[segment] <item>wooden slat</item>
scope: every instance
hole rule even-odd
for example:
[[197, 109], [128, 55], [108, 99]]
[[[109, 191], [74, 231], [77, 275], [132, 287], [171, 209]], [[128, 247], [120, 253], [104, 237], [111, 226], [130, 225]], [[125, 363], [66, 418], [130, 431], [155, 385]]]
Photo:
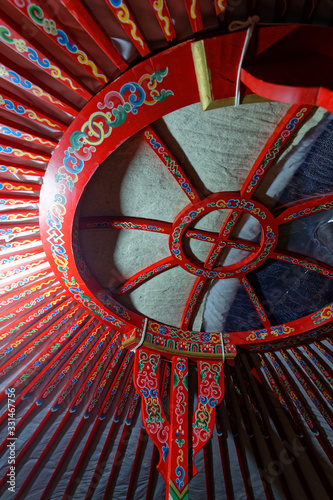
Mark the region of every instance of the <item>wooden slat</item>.
[[59, 0], [68, 10], [85, 31], [111, 60], [121, 71], [125, 71], [127, 68], [127, 64], [111, 43], [111, 41], [101, 29], [99, 25], [84, 7], [82, 3], [78, 0]]
[[165, 36], [166, 40], [170, 41], [176, 38], [176, 34], [172, 19], [167, 4], [166, 0], [149, 0], [158, 21]]
[[29, 120], [36, 122], [44, 127], [47, 127], [55, 131], [64, 133], [67, 129], [67, 125], [51, 116], [42, 112], [37, 108], [30, 105], [22, 101], [17, 100], [11, 93], [7, 92], [0, 88], [0, 108], [1, 108], [17, 116], [23, 117], [24, 119]]
[[71, 35], [66, 30], [55, 18], [50, 17], [50, 14], [47, 8], [47, 2], [42, 9], [41, 4], [38, 0], [34, 0], [33, 4], [25, 3], [21, 4], [14, 0], [7, 0], [15, 7], [20, 10], [20, 13], [31, 22], [50, 39], [54, 42], [67, 54], [74, 60], [80, 64], [93, 78], [99, 81], [103, 85], [109, 81], [95, 62], [90, 60], [87, 54], [77, 41], [73, 39]]
[[13, 69], [17, 67], [12, 61], [9, 67], [4, 64], [0, 64], [0, 77], [28, 93], [42, 100], [46, 103], [74, 117], [79, 113], [72, 107], [65, 103], [57, 97], [53, 96], [51, 93], [47, 92], [34, 82], [31, 74], [27, 78], [27, 73], [21, 68], [16, 71]]
[[184, 0], [185, 4], [192, 30], [195, 33], [199, 31], [203, 30], [203, 24], [200, 9], [199, 0]]
[[105, 0], [108, 6], [114, 14], [122, 27], [127, 34], [134, 45], [143, 57], [147, 55], [151, 52], [150, 51], [144, 36], [141, 31], [129, 6], [127, 0]]
[[25, 38], [21, 36], [11, 24], [12, 24], [4, 14], [0, 13], [1, 18], [0, 23], [0, 41], [5, 44], [15, 52], [26, 59], [37, 67], [39, 71], [43, 71], [86, 100], [89, 100], [92, 94], [85, 90], [79, 82], [75, 78], [71, 76], [54, 61], [43, 53], [37, 44], [32, 43], [31, 38], [29, 41]]

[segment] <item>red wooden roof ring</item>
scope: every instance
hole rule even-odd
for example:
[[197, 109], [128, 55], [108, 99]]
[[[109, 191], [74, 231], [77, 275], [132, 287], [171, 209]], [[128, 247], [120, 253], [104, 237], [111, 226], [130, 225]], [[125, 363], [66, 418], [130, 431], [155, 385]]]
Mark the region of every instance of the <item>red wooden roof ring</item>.
[[[332, 430], [332, 303], [312, 301], [312, 312], [298, 300], [303, 316], [279, 325], [256, 280], [270, 266], [287, 266], [310, 277], [312, 289], [320, 282], [332, 290], [333, 267], [281, 245], [289, 221], [304, 223], [317, 213], [325, 221], [333, 205], [333, 194], [328, 190], [273, 208], [262, 194], [288, 151], [302, 136], [318, 105], [333, 113], [332, 27], [260, 24], [255, 27], [241, 63], [247, 31], [227, 33], [227, 23], [242, 16], [243, 3], [223, 0], [61, 0], [55, 1], [5, 0], [1, 8], [0, 45], [3, 58], [0, 70], [0, 368], [3, 438], [0, 442], [0, 496], [11, 491], [13, 499], [89, 498], [160, 498], [165, 491], [166, 499], [211, 498], [292, 498], [303, 492], [305, 498], [324, 497], [332, 492], [328, 463], [333, 465], [333, 451], [328, 432]], [[210, 109], [235, 104], [236, 85], [240, 92], [240, 104], [272, 99], [290, 105], [236, 191], [219, 186], [211, 193], [167, 142], [160, 118], [200, 101], [206, 117]], [[126, 216], [112, 209], [111, 216], [80, 217], [91, 178], [108, 156], [135, 134], [163, 172], [182, 201], [172, 215], [159, 212], [158, 220], [125, 210]], [[112, 229], [112, 235], [159, 238], [164, 241], [163, 253], [143, 266], [118, 279], [111, 293], [95, 279], [82, 243], [84, 234], [93, 238], [96, 228]], [[178, 273], [189, 279], [181, 306], [177, 304], [178, 328], [146, 316], [123, 305], [148, 285]], [[231, 287], [234, 281], [239, 288], [223, 331], [191, 331], [209, 285]], [[247, 331], [230, 331], [227, 322], [232, 315], [239, 330], [242, 326], [242, 313], [236, 314], [238, 291], [244, 311], [248, 302], [259, 328]], [[302, 4], [302, 21], [307, 24], [325, 14], [325, 1]], [[275, 1], [274, 22], [286, 21], [295, 3]], [[201, 218], [221, 215], [225, 220], [215, 228], [200, 229]], [[244, 219], [259, 227], [257, 237], [241, 237]], [[246, 2], [247, 15], [259, 15], [266, 2]], [[208, 251], [200, 261], [192, 250], [199, 241]], [[224, 257], [241, 250], [243, 256], [230, 264]], [[7, 458], [15, 447], [14, 492], [12, 467]], [[281, 111], [284, 105], [262, 104]], [[322, 237], [322, 224], [313, 236]]]
[[[107, 86], [87, 104], [73, 122], [63, 137], [49, 164], [41, 196], [41, 228], [43, 244], [55, 273], [75, 299], [95, 314], [123, 332], [126, 346], [133, 346], [139, 342], [145, 318], [132, 311], [127, 310], [97, 284], [82, 261], [77, 263], [73, 231], [76, 208], [85, 186], [100, 163], [126, 139], [143, 128], [148, 131], [147, 139], [155, 141], [153, 129], [146, 129], [150, 124], [167, 113], [198, 101], [199, 95], [196, 74], [192, 56], [192, 42], [187, 42], [155, 56], [127, 71], [116, 81]], [[283, 339], [315, 329], [320, 315], [321, 326], [330, 321], [330, 316], [326, 312], [330, 305], [318, 312], [286, 324], [271, 327], [244, 274], [262, 263], [273, 252], [282, 215], [276, 217], [251, 198], [274, 157], [270, 153], [279, 137], [285, 142], [299, 126], [317, 101], [310, 98], [308, 104], [291, 107], [262, 152], [239, 193], [220, 193], [201, 201], [194, 202], [197, 197], [192, 187], [193, 198], [188, 206], [176, 219], [171, 230], [170, 241], [170, 259], [166, 261], [168, 266], [179, 265], [199, 278], [210, 279], [238, 276], [267, 327], [260, 331], [238, 332], [230, 334], [231, 344], [257, 349], [256, 344], [269, 343]], [[233, 98], [236, 64], [244, 39], [244, 31], [203, 40], [208, 68], [213, 63], [211, 83], [215, 99]], [[241, 263], [225, 268], [211, 269], [219, 253], [228, 240], [228, 222], [244, 211], [253, 215], [262, 223], [263, 231], [260, 247]], [[209, 211], [229, 207], [231, 219], [227, 219], [206, 263], [199, 267], [186, 257], [182, 249], [181, 239], [185, 235], [189, 221]], [[265, 50], [273, 48], [272, 35], [277, 39], [279, 47], [297, 32], [301, 38], [312, 36], [317, 32], [317, 28], [289, 27], [258, 28], [258, 59]], [[173, 352], [167, 344], [168, 333], [162, 338], [158, 331], [160, 327], [169, 330], [170, 326], [148, 321], [147, 346], [167, 352]], [[212, 332], [209, 342], [199, 341], [199, 351], [205, 357], [219, 357], [220, 346], [216, 336]], [[197, 334], [189, 331], [184, 336], [188, 340], [177, 344], [175, 352], [193, 356], [192, 338]], [[125, 289], [140, 281], [140, 275], [128, 281]], [[154, 231], [155, 220], [145, 220], [146, 224]], [[308, 207], [319, 205], [321, 200], [304, 203]], [[144, 274], [157, 269], [159, 263], [144, 270]], [[249, 47], [251, 61], [256, 60]], [[86, 152], [84, 157], [80, 152], [82, 148]], [[327, 29], [327, 36], [331, 36], [331, 31]]]

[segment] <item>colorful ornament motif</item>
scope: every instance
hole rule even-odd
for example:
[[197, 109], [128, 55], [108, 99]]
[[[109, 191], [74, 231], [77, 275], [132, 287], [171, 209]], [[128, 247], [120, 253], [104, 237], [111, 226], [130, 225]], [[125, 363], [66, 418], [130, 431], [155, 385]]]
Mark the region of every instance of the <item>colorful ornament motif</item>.
[[193, 459], [197, 452], [201, 449], [211, 436], [214, 427], [216, 406], [222, 401], [224, 394], [224, 384], [223, 363], [221, 362], [206, 360], [197, 360], [198, 382], [198, 400], [196, 408], [194, 412], [192, 423], [192, 431], [193, 435], [192, 439], [193, 455]]
[[115, 291], [113, 295], [116, 296], [121, 295], [133, 289], [143, 282], [156, 275], [176, 265], [168, 259], [165, 259], [156, 265], [154, 266], [149, 266], [145, 272], [143, 271], [139, 273], [133, 277], [121, 287]]
[[134, 44], [143, 56], [149, 54], [150, 51], [138, 26], [125, 0], [108, 0], [109, 6], [115, 15], [122, 25], [122, 26], [131, 39]]
[[[117, 378], [113, 382], [111, 388], [109, 391], [109, 395], [103, 405], [100, 415], [99, 419], [102, 420], [106, 418], [107, 413], [111, 407], [118, 390], [122, 381], [125, 376], [127, 369], [132, 358], [132, 352], [128, 352], [117, 374]], [[118, 352], [114, 361], [118, 362]], [[122, 353], [121, 349], [119, 352]]]
[[[36, 333], [41, 328], [47, 326], [48, 323], [54, 323], [50, 327], [36, 338], [34, 339], [34, 343], [25, 349], [22, 353], [18, 353], [16, 357], [3, 364], [1, 368], [0, 377], [4, 375], [17, 365], [36, 349], [39, 348], [41, 343], [46, 341], [51, 336], [76, 313], [79, 307], [72, 308], [70, 312], [68, 312], [66, 316], [62, 315], [61, 319], [57, 319], [57, 316], [73, 301], [69, 299], [50, 314], [38, 322], [32, 329], [27, 332], [27, 335]], [[7, 333], [6, 336], [11, 334]]]
[[172, 499], [187, 498], [188, 493], [189, 471], [188, 463], [189, 459], [188, 434], [188, 423], [187, 419], [188, 413], [188, 358], [175, 356], [172, 360], [172, 371], [171, 388], [172, 400], [170, 406], [170, 441], [169, 445], [170, 453], [170, 469], [169, 494]]
[[163, 410], [159, 387], [159, 371], [161, 363], [161, 355], [142, 347], [135, 355], [134, 374], [134, 382], [137, 390], [141, 396], [141, 406], [144, 424], [148, 433], [160, 452], [160, 460], [157, 467], [167, 484], [170, 499], [179, 499], [188, 498], [189, 465], [189, 450], [193, 450], [191, 459], [193, 470], [192, 476], [197, 473], [193, 464], [194, 456], [204, 445], [211, 436], [215, 421], [215, 408], [222, 400], [224, 393], [223, 362], [197, 360], [198, 378], [198, 402], [192, 419], [192, 447], [188, 441], [189, 437], [188, 430], [188, 358], [181, 356], [172, 356], [172, 363], [171, 395], [170, 404], [170, 425]]
[[181, 167], [175, 158], [153, 128], [150, 126], [144, 129], [140, 134], [143, 138], [150, 146], [169, 171], [181, 188], [186, 196], [188, 197], [191, 203], [196, 203], [200, 202], [200, 198], [190, 180]]
[[[176, 327], [171, 327], [167, 325], [163, 325], [159, 323], [148, 321], [145, 342], [150, 348], [170, 354], [170, 350], [178, 351], [178, 355], [185, 355], [194, 358], [206, 358], [221, 359], [223, 355], [222, 350], [221, 337], [220, 333], [215, 333], [192, 331], [186, 331]], [[138, 345], [142, 331], [138, 332], [135, 328], [130, 335], [125, 334], [123, 343], [124, 347], [133, 348]], [[236, 346], [230, 342], [228, 334], [223, 334], [224, 339], [224, 354], [226, 358], [234, 358], [236, 355]]]
[[325, 307], [312, 316], [311, 315], [311, 320], [312, 318], [314, 324], [318, 324], [333, 317], [333, 303]]
[[[57, 129], [57, 131], [65, 132], [67, 127], [63, 124], [55, 119], [51, 119], [42, 113], [31, 108], [27, 108], [26, 106], [15, 100], [6, 95], [3, 90], [1, 91], [0, 100], [0, 107], [10, 112], [24, 117], [37, 122], [46, 126], [52, 129]], [[1, 36], [1, 30], [0, 32], [0, 38]]]
[[111, 91], [106, 93], [102, 102], [97, 103], [98, 111], [94, 112], [79, 130], [72, 132], [70, 139], [70, 145], [64, 153], [63, 165], [59, 167], [54, 179], [58, 187], [58, 192], [55, 196], [53, 205], [47, 213], [47, 240], [51, 246], [52, 254], [60, 272], [64, 274], [64, 282], [70, 292], [74, 295], [76, 299], [95, 314], [117, 327], [126, 326], [123, 322], [98, 305], [79, 288], [75, 277], [67, 277], [68, 263], [68, 257], [65, 250], [62, 229], [67, 202], [66, 193], [72, 191], [85, 165], [91, 158], [97, 147], [101, 145], [111, 134], [114, 128], [123, 126], [129, 113], [137, 115], [140, 107], [144, 105], [153, 106], [173, 95], [173, 91], [162, 89], [157, 91], [157, 86], [169, 72], [167, 66], [165, 69], [156, 71], [152, 74], [143, 74], [138, 82], [131, 82], [122, 86], [119, 92]]
[[324, 407], [320, 401], [314, 393], [311, 388], [306, 382], [297, 368], [285, 351], [279, 351], [290, 369], [295, 376], [299, 383], [303, 388], [311, 401], [316, 406], [323, 417], [331, 428], [333, 427], [333, 420]]
[[33, 46], [33, 44], [28, 44], [26, 40], [20, 37], [20, 35], [8, 24], [2, 20], [2, 24], [0, 26], [0, 37], [1, 41], [27, 59], [31, 62], [54, 78], [58, 79], [65, 85], [76, 92], [87, 100], [91, 97], [91, 94], [85, 90], [72, 78], [68, 74], [64, 72], [42, 53]]
[[[312, 370], [307, 362], [306, 358], [303, 358], [299, 351], [292, 347], [290, 350], [298, 362], [309, 377], [313, 382], [317, 388], [321, 393], [328, 403], [332, 406], [333, 406], [333, 399], [332, 395], [323, 385], [318, 377], [314, 371], [315, 370]], [[332, 380], [331, 376], [330, 379]]]
[[42, 8], [34, 3], [23, 0], [19, 2], [16, 0], [12, 0], [16, 7], [21, 9], [21, 12], [36, 25], [38, 26], [61, 47], [65, 50], [78, 62], [85, 67], [85, 69], [104, 84], [108, 81], [105, 75], [101, 74], [95, 63], [89, 59], [86, 53], [81, 49], [79, 49], [76, 42], [74, 43], [70, 36], [66, 34], [64, 30], [59, 27], [54, 19], [49, 19], [45, 14]]
[[4, 125], [0, 124], [0, 134], [24, 140], [24, 141], [33, 142], [46, 146], [52, 147], [52, 148], [56, 147], [57, 143], [56, 141], [47, 140], [37, 136], [38, 135], [33, 135], [22, 131], [7, 125]]
[[[277, 226], [274, 218], [266, 208], [262, 206], [257, 202], [255, 204], [229, 193], [216, 193], [207, 197], [198, 203], [189, 205], [178, 214], [173, 224], [169, 240], [169, 246], [171, 254], [176, 260], [177, 264], [188, 272], [197, 276], [210, 279], [226, 279], [231, 278], [240, 273], [248, 272], [256, 268], [266, 260], [274, 249], [277, 241]], [[182, 239], [186, 234], [187, 230], [194, 221], [210, 212], [222, 209], [232, 210], [230, 222], [234, 223], [241, 212], [248, 213], [252, 215], [259, 221], [262, 226], [263, 233], [260, 244], [254, 253], [245, 259], [242, 259], [239, 263], [227, 266], [221, 266], [211, 269], [222, 249], [227, 245], [226, 241], [230, 232], [228, 228], [224, 230], [222, 236], [217, 238], [213, 250], [207, 262], [200, 265], [194, 260], [187, 256], [182, 244]]]
[[259, 353], [259, 359], [265, 375], [271, 387], [276, 398], [279, 402], [281, 406], [285, 411], [286, 415], [296, 434], [300, 436], [303, 435], [299, 423], [295, 419], [292, 413], [277, 384], [263, 356]]
[[291, 385], [286, 375], [282, 369], [280, 365], [273, 354], [273, 353], [269, 352], [268, 355], [271, 360], [276, 371], [291, 400], [293, 401], [294, 405], [302, 416], [307, 424], [314, 434], [318, 434], [315, 424], [309, 415], [305, 408], [300, 399]]
[[[36, 381], [35, 377], [24, 389], [21, 394], [24, 399], [28, 398], [51, 374], [68, 354], [76, 347], [78, 343], [83, 341], [89, 329], [91, 329], [91, 321], [87, 323], [83, 329], [80, 325], [84, 322], [87, 317], [87, 315], [78, 319], [73, 325], [57, 335], [53, 335], [51, 344], [44, 348], [37, 359], [33, 359], [20, 374], [14, 385], [15, 389], [24, 383], [37, 371], [39, 372], [39, 376]], [[52, 361], [52, 364], [48, 363], [51, 357]], [[65, 343], [67, 344], [65, 349], [63, 349]], [[71, 343], [67, 343], [70, 339]]]
[[260, 318], [263, 323], [269, 324], [269, 322], [265, 312], [262, 307], [257, 296], [254, 291], [247, 279], [244, 276], [241, 281], [257, 312]]
[[274, 253], [273, 257], [283, 261], [291, 263], [319, 273], [330, 278], [333, 278], [333, 272], [323, 266], [306, 261], [293, 256], [282, 255], [277, 253]]
[[161, 399], [159, 395], [159, 373], [161, 356], [145, 349], [141, 349], [135, 354], [134, 379], [137, 391], [141, 397], [141, 407], [144, 425], [149, 435], [160, 452], [160, 460], [157, 467], [166, 481], [167, 478], [167, 459], [169, 452], [169, 446], [170, 426], [162, 408]]
[[203, 29], [203, 24], [201, 16], [200, 8], [199, 3], [197, 0], [184, 0], [188, 15], [191, 25], [192, 30], [194, 33]]
[[[73, 108], [57, 99], [52, 96], [41, 88], [24, 78], [14, 71], [0, 63], [0, 77], [8, 81], [30, 93], [39, 98], [53, 105], [58, 107], [72, 116], [76, 116], [77, 112]], [[53, 143], [50, 141], [40, 139], [39, 143], [46, 145], [50, 145]], [[22, 136], [29, 137], [33, 137], [29, 134], [22, 133]], [[15, 137], [22, 137], [18, 136], [15, 133]], [[31, 140], [30, 138], [25, 140]]]
[[[299, 212], [295, 212], [289, 215], [284, 215], [284, 212], [279, 219], [279, 223], [286, 222], [312, 214], [321, 211], [331, 210], [333, 207], [333, 201], [329, 201], [329, 202], [323, 204], [319, 204], [311, 207], [305, 206], [304, 209], [300, 210]], [[290, 209], [287, 209], [286, 212], [290, 212]], [[310, 204], [308, 202], [306, 205]]]
[[[266, 329], [256, 331], [252, 331], [250, 335], [246, 338], [247, 341], [251, 341], [251, 342], [260, 340], [264, 340], [269, 334], [273, 336], [274, 337], [278, 337], [281, 335], [288, 335], [292, 333], [292, 332], [296, 330], [292, 327], [285, 325], [278, 325], [280, 326], [275, 326], [270, 328], [270, 330]], [[262, 346], [265, 348], [268, 344], [266, 344]]]
[[150, 0], [150, 4], [151, 4], [154, 10], [156, 16], [162, 29], [167, 40], [169, 41], [176, 38], [176, 33], [174, 28], [172, 19], [167, 5], [166, 0]]
[[305, 345], [303, 345], [303, 349], [309, 358], [314, 364], [330, 384], [333, 388], [333, 378], [331, 372], [330, 374], [320, 360], [319, 356], [318, 355], [318, 359], [313, 352]]
[[257, 187], [261, 178], [279, 154], [286, 141], [294, 130], [299, 127], [313, 107], [311, 106], [294, 106], [288, 121], [274, 140], [274, 143], [269, 148], [264, 157], [260, 160], [259, 164], [256, 168], [255, 173], [250, 172], [250, 178], [246, 183], [247, 187], [245, 191], [248, 194]]
[[186, 328], [188, 325], [190, 321], [193, 311], [201, 292], [206, 281], [205, 279], [198, 278], [192, 292], [184, 311], [183, 319], [181, 325], [181, 329]]
[[224, 14], [227, 7], [227, 0], [215, 0], [215, 8], [217, 16], [222, 15]]

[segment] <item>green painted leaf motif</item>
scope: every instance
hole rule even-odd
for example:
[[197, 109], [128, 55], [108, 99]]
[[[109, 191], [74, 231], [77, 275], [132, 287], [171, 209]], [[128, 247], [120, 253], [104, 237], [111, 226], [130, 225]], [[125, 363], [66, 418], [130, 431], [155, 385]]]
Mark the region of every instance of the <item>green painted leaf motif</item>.
[[43, 11], [40, 7], [35, 4], [31, 4], [30, 6], [29, 4], [28, 11], [29, 15], [33, 22], [38, 23], [36, 24], [42, 25], [43, 23], [43, 19], [44, 15]]
[[107, 121], [106, 124], [112, 128], [115, 128], [120, 126], [125, 122], [127, 115], [127, 113], [131, 111], [132, 107], [129, 103], [125, 103], [124, 105], [120, 105], [115, 109], [112, 110], [112, 113], [115, 118], [115, 120], [111, 122], [112, 121]]
[[140, 360], [138, 364], [138, 369], [140, 374], [141, 373], [144, 367], [144, 362], [143, 362]]
[[162, 89], [159, 95], [154, 95], [153, 97], [155, 101], [162, 102], [163, 102], [167, 97], [172, 96], [175, 94], [170, 90], [168, 90]]
[[162, 82], [163, 78], [167, 75], [168, 71], [168, 70], [167, 66], [164, 70], [158, 70], [152, 74], [150, 79], [150, 83], [152, 83], [156, 81], [160, 83]]
[[4, 26], [0, 26], [0, 38], [6, 42], [9, 43], [14, 43], [14, 39], [12, 37], [11, 39], [11, 34], [9, 30], [9, 29]]
[[54, 197], [54, 202], [57, 203], [61, 203], [59, 204], [65, 205], [67, 200], [65, 196], [60, 194], [56, 194]]
[[176, 387], [179, 383], [179, 378], [177, 372], [175, 372], [174, 375], [174, 380], [173, 387]]
[[55, 180], [57, 184], [59, 182], [64, 178], [64, 174], [59, 174], [58, 172], [55, 176]]
[[[81, 131], [74, 131], [71, 135], [70, 139], [70, 143], [71, 145], [68, 149], [69, 152], [72, 153], [81, 149], [83, 145], [84, 141], [84, 139], [88, 138], [87, 134]], [[80, 140], [83, 139], [83, 141]]]
[[179, 436], [179, 438], [175, 440], [175, 441], [179, 447], [180, 449], [182, 446], [185, 442], [185, 440], [182, 440]]

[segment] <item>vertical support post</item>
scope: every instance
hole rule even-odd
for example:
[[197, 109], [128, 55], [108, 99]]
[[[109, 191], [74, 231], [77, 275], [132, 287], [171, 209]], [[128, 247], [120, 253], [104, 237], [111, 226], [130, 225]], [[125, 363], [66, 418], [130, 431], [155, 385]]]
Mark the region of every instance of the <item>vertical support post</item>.
[[215, 420], [216, 406], [222, 401], [224, 394], [224, 380], [223, 361], [203, 360], [197, 360], [198, 380], [198, 399], [196, 408], [193, 415], [192, 424], [193, 476], [197, 475], [197, 471], [194, 465], [194, 458], [196, 454], [206, 443], [211, 436], [213, 431]]
[[170, 436], [170, 455], [168, 473], [168, 479], [169, 483], [166, 490], [166, 500], [187, 499], [188, 495], [189, 469], [188, 471], [188, 456], [190, 448], [189, 444], [188, 425], [188, 358], [176, 356], [172, 360], [172, 379], [170, 405], [170, 425], [171, 429]]
[[[223, 361], [209, 360], [197, 360], [198, 378], [198, 402], [192, 420], [191, 432], [189, 432], [188, 403], [189, 399], [188, 376], [188, 357], [179, 355], [172, 356], [172, 372], [170, 394], [170, 424], [168, 421], [162, 407], [162, 398], [159, 387], [159, 375], [161, 355], [150, 349], [142, 346], [135, 354], [134, 373], [134, 381], [136, 389], [141, 397], [141, 407], [144, 425], [149, 436], [159, 450], [160, 458], [157, 468], [166, 482], [166, 500], [188, 500], [188, 490], [189, 478], [194, 476], [197, 472], [193, 464], [194, 456], [207, 442], [212, 434], [215, 421], [216, 406], [223, 400], [224, 392]], [[192, 467], [190, 475], [188, 466]]]

